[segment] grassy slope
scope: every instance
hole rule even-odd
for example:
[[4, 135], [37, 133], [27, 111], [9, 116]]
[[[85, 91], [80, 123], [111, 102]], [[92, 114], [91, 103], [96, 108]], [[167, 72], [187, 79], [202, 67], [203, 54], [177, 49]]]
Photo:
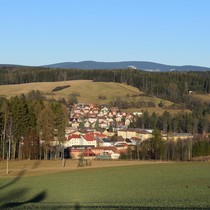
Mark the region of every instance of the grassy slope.
[[[102, 205], [115, 206], [133, 206], [156, 207], [210, 207], [210, 178], [210, 162], [190, 163], [176, 163], [130, 166], [106, 168], [92, 169], [71, 171], [34, 177], [20, 177], [20, 179], [0, 179], [0, 194], [1, 192], [0, 204], [15, 202], [24, 202], [38, 195], [38, 199], [39, 203], [32, 204], [40, 207], [67, 206], [74, 206], [75, 204], [91, 206], [91, 205], [98, 206]], [[32, 205], [30, 201], [27, 205]]]
[[[98, 97], [99, 94], [105, 95], [110, 99], [113, 97], [119, 96], [124, 97], [128, 94], [136, 93], [140, 93], [140, 91], [136, 88], [122, 84], [110, 82], [111, 83], [101, 82], [93, 82], [89, 80], [73, 80], [75, 81], [55, 82], [33, 83], [22, 84], [14, 85], [4, 85], [0, 86], [0, 95], [1, 95], [9, 97], [23, 93], [27, 93], [32, 90], [38, 90], [42, 91], [49, 96], [49, 97], [58, 99], [59, 98], [66, 98], [67, 100], [68, 95], [72, 93], [78, 93], [81, 95], [78, 98], [80, 102], [84, 102], [89, 103], [94, 101], [99, 102]], [[52, 92], [53, 89], [58, 86], [62, 86], [64, 85], [70, 85], [71, 87], [56, 92]]]
[[192, 93], [190, 96], [195, 99], [203, 102], [208, 102], [209, 104], [210, 100], [210, 94], [204, 94]]
[[[143, 93], [136, 88], [125, 84], [109, 82], [93, 82], [89, 80], [76, 80], [72, 81], [54, 82], [34, 83], [30, 83], [14, 85], [0, 85], [0, 95], [8, 97], [6, 98], [24, 93], [25, 94], [32, 90], [38, 90], [44, 92], [48, 98], [54, 98], [56, 99], [63, 98], [67, 99], [69, 94], [74, 93], [79, 93], [78, 101], [84, 103], [88, 103], [101, 104], [108, 103], [116, 97], [120, 96], [122, 100], [135, 101], [139, 100], [146, 102], [152, 102], [156, 104], [156, 107], [148, 110], [150, 113], [154, 111], [160, 114], [166, 110], [158, 107], [158, 103], [159, 103], [161, 99], [156, 97], [142, 96], [135, 97], [131, 97], [134, 94], [138, 95]], [[62, 86], [64, 85], [70, 85], [70, 87], [56, 92], [52, 92], [53, 89], [58, 86]], [[99, 94], [107, 96], [107, 100], [99, 100], [98, 97]], [[164, 99], [164, 103], [166, 107], [172, 105], [172, 102], [165, 100]], [[140, 110], [145, 110], [145, 108], [141, 108]], [[140, 109], [134, 109], [135, 111]], [[179, 109], [175, 112], [180, 111]], [[126, 97], [129, 95], [130, 97]]]

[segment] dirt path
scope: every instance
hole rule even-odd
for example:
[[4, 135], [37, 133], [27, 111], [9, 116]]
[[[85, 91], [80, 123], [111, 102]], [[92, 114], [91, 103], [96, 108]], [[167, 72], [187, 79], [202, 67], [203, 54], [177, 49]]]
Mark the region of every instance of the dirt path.
[[169, 162], [155, 161], [110, 161], [102, 160], [104, 161], [96, 160], [92, 160], [91, 162], [91, 166], [78, 167], [78, 161], [76, 160], [66, 160], [64, 168], [62, 160], [26, 160], [18, 161], [10, 160], [9, 163], [9, 174], [6, 174], [6, 161], [0, 161], [0, 177], [4, 177], [25, 176], [34, 176], [65, 171], [83, 169], [97, 168], [122, 166], [133, 165], [154, 164], [158, 164], [167, 163]]

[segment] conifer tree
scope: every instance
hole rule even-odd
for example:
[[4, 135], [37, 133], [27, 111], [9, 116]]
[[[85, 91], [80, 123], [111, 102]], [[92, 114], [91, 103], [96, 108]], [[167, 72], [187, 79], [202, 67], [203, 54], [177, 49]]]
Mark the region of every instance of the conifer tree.
[[41, 144], [43, 149], [44, 155], [44, 159], [48, 159], [50, 156], [50, 146], [52, 142], [53, 140], [54, 142], [54, 117], [55, 117], [51, 107], [49, 103], [46, 103], [44, 108], [41, 112], [38, 119], [38, 123], [40, 131], [40, 136]]

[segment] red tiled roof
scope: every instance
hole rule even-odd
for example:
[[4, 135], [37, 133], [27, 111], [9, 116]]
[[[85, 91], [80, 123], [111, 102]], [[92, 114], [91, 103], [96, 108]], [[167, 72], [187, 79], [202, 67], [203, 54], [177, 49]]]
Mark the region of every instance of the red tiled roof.
[[114, 146], [106, 146], [104, 147], [100, 147], [92, 148], [93, 151], [94, 149], [97, 150], [97, 149], [100, 150], [110, 150], [116, 153], [119, 153], [118, 149]]
[[84, 136], [84, 138], [88, 141], [93, 141], [94, 139], [94, 133], [86, 133]]
[[132, 140], [139, 141], [140, 139], [136, 137], [131, 137]]
[[71, 153], [77, 152], [81, 152], [81, 149], [71, 149]]
[[73, 138], [80, 138], [81, 136], [77, 134], [73, 134], [68, 136], [68, 140], [71, 140]]
[[103, 121], [98, 124], [107, 124], [107, 122], [105, 121]]
[[84, 156], [95, 156], [95, 153], [90, 149], [86, 149], [83, 153]]
[[97, 133], [95, 133], [95, 137], [96, 136], [100, 138], [106, 138], [107, 136], [103, 134]]
[[114, 146], [101, 146], [92, 148], [90, 148], [94, 151], [95, 150], [116, 150], [117, 152], [117, 148]]
[[151, 133], [145, 130], [140, 130], [135, 133], [144, 134], [149, 134]]
[[123, 147], [128, 146], [128, 144], [124, 142], [120, 142], [122, 143], [119, 143], [115, 146], [118, 147]]

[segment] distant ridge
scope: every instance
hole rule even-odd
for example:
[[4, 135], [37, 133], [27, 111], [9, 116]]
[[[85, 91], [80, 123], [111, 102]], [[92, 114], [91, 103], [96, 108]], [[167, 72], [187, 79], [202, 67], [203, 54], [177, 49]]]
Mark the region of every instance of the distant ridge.
[[179, 66], [171, 65], [167, 65], [153, 62], [141, 61], [132, 61], [112, 62], [106, 62], [86, 61], [83, 61], [79, 62], [65, 62], [46, 65], [40, 66], [28, 66], [24, 65], [6, 64], [0, 64], [0, 67], [5, 67], [3, 66], [10, 67], [21, 67], [25, 68], [36, 67], [53, 68], [68, 69], [82, 69], [86, 70], [97, 69], [125, 69], [129, 68], [134, 69], [157, 72], [181, 71], [210, 71], [210, 67], [206, 67], [190, 65]]
[[157, 71], [161, 72], [174, 71], [210, 71], [210, 67], [206, 67], [189, 65], [179, 66], [171, 65], [167, 65], [158, 63], [143, 61], [132, 61], [112, 62], [106, 62], [86, 61], [82, 61], [80, 62], [66, 62], [53, 64], [49, 65], [45, 65], [44, 67], [53, 68], [63, 68], [68, 69], [66, 68], [85, 69], [122, 69], [131, 68], [143, 70], [148, 71]]

